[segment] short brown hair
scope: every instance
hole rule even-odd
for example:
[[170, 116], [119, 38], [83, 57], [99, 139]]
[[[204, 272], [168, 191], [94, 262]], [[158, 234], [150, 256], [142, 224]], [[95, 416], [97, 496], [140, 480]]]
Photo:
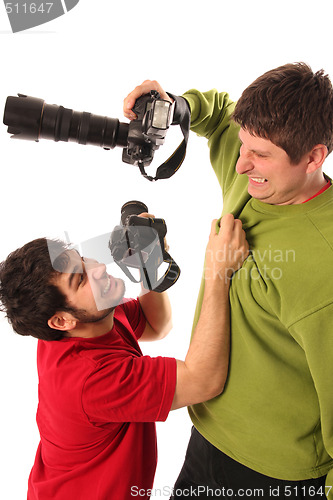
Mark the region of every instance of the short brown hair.
[[253, 135], [269, 140], [279, 147], [285, 150], [293, 164], [297, 164], [304, 154], [308, 153], [317, 144], [326, 145], [329, 154], [333, 148], [333, 88], [330, 80], [323, 70], [313, 73], [312, 69], [304, 62], [284, 65], [269, 71], [258, 78], [245, 89], [236, 105], [233, 115], [233, 120]]
[[[28, 243], [10, 254], [4, 262], [0, 263], [0, 310], [6, 313], [9, 322], [17, 333], [24, 336], [31, 336], [45, 340], [58, 340], [63, 337], [64, 333], [53, 329], [48, 326], [48, 320], [58, 311], [73, 311], [68, 305], [65, 296], [53, 283], [55, 277], [60, 274], [62, 265], [67, 263], [61, 261], [67, 249], [67, 245], [60, 241], [39, 238]], [[50, 254], [50, 247], [58, 257], [52, 262]]]

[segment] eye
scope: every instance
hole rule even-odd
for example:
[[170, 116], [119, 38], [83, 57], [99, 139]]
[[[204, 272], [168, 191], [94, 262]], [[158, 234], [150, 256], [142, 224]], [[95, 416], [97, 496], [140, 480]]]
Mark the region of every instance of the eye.
[[79, 274], [78, 283], [78, 288], [83, 285], [85, 284], [86, 280], [86, 273], [84, 272]]
[[86, 279], [86, 275], [85, 264], [84, 266], [85, 261], [84, 257], [81, 257], [82, 264], [83, 270], [83, 271], [84, 272], [80, 273], [78, 281], [78, 287], [82, 285], [85, 281]]
[[258, 153], [256, 153], [256, 156], [259, 158], [266, 158], [266, 155]]

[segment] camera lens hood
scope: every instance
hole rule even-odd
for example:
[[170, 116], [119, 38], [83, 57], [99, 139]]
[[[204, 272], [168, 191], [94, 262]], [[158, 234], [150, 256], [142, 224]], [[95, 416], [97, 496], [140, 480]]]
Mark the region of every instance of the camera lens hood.
[[18, 94], [18, 97], [9, 96], [7, 98], [4, 112], [3, 123], [8, 126], [8, 133], [13, 134], [14, 138], [24, 139], [38, 141], [40, 133], [40, 129], [41, 117], [43, 113], [44, 104], [44, 100], [39, 98], [29, 97], [23, 94]]

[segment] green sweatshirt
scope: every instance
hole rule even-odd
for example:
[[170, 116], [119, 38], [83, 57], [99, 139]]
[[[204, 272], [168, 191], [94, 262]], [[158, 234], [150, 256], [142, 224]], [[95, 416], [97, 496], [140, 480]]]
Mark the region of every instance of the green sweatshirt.
[[[216, 447], [238, 462], [258, 472], [275, 478], [287, 480], [301, 480], [319, 477], [328, 473], [327, 486], [333, 485], [333, 237], [333, 187], [304, 204], [279, 206], [267, 204], [250, 197], [247, 190], [248, 180], [246, 175], [238, 175], [235, 169], [240, 147], [238, 136], [239, 127], [229, 120], [235, 105], [226, 93], [218, 93], [215, 89], [205, 93], [192, 90], [184, 94], [191, 107], [191, 129], [199, 135], [207, 138], [212, 165], [222, 188], [223, 198], [223, 213], [231, 212], [242, 221], [252, 253], [233, 278], [230, 290], [231, 316], [231, 349], [229, 374], [223, 394], [206, 403], [195, 405], [188, 410], [197, 430]], [[199, 316], [202, 302], [204, 282], [202, 282], [194, 322], [195, 327]]]

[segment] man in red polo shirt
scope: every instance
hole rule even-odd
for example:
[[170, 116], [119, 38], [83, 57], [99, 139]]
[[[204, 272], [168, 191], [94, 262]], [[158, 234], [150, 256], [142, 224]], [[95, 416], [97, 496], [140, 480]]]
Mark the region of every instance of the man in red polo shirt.
[[[248, 247], [240, 221], [229, 214], [221, 220], [221, 229], [217, 235], [217, 220], [213, 222], [207, 250], [206, 271], [206, 292], [200, 320], [185, 361], [180, 361], [173, 358], [143, 356], [137, 340], [155, 340], [166, 335], [171, 327], [171, 309], [166, 293], [149, 292], [134, 300], [124, 300], [124, 282], [107, 274], [105, 265], [82, 257], [59, 242], [51, 242], [58, 256], [55, 262], [51, 262], [49, 252], [50, 241], [42, 238], [31, 242], [12, 253], [0, 267], [0, 299], [14, 330], [21, 335], [31, 335], [38, 338], [39, 401], [37, 419], [41, 439], [29, 480], [28, 500], [127, 500], [140, 490], [140, 498], [148, 498], [152, 487], [156, 464], [156, 444], [155, 421], [165, 421], [170, 410], [207, 400], [221, 393], [227, 376], [229, 352], [229, 286], [232, 275], [241, 265], [248, 254]], [[220, 315], [212, 314], [218, 307]]]

